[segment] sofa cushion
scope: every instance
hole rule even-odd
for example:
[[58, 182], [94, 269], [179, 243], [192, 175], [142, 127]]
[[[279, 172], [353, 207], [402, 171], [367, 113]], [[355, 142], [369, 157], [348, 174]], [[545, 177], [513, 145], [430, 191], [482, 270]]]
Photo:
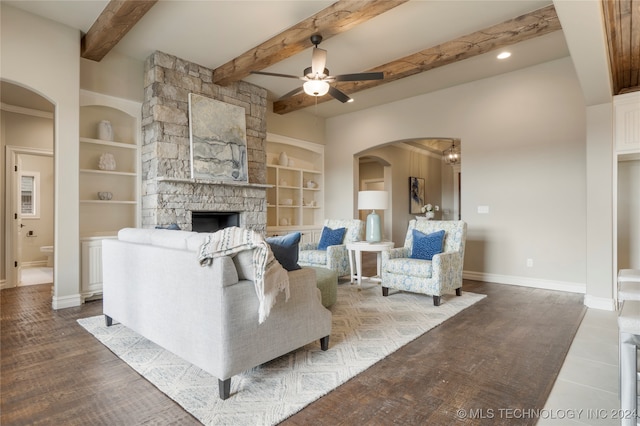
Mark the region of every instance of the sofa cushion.
[[413, 244], [410, 258], [416, 259], [431, 260], [435, 254], [442, 253], [445, 231], [443, 230], [438, 231], [428, 234], [424, 234], [424, 233], [413, 228]]
[[384, 271], [390, 273], [403, 276], [410, 277], [431, 278], [433, 272], [432, 261], [427, 261], [422, 259], [400, 258], [390, 259], [385, 262]]
[[329, 246], [342, 244], [346, 229], [347, 228], [341, 227], [343, 228], [332, 229], [324, 225], [318, 245], [318, 250], [325, 250]]
[[244, 250], [239, 252], [234, 256], [232, 258], [237, 270], [238, 278], [241, 280], [247, 280], [254, 281], [254, 271], [253, 260], [254, 250]]
[[287, 271], [291, 271], [299, 269], [298, 260], [299, 243], [301, 236], [300, 232], [295, 232], [287, 235], [270, 237], [266, 238], [266, 240], [270, 247], [276, 259]]

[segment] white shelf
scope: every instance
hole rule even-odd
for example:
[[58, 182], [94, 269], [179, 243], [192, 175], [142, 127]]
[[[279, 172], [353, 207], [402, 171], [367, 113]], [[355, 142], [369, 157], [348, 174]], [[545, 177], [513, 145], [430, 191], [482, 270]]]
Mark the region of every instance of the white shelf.
[[137, 145], [120, 142], [112, 141], [108, 141], [83, 137], [81, 137], [79, 142], [105, 146], [112, 147], [130, 149], [138, 149]]
[[136, 177], [138, 174], [135, 172], [129, 172], [111, 171], [107, 170], [91, 169], [80, 169], [80, 173], [95, 174], [115, 175], [126, 176], [131, 176]]
[[127, 200], [115, 200], [111, 199], [113, 200], [80, 200], [80, 203], [83, 204], [126, 204], [133, 205], [137, 204], [137, 201]]

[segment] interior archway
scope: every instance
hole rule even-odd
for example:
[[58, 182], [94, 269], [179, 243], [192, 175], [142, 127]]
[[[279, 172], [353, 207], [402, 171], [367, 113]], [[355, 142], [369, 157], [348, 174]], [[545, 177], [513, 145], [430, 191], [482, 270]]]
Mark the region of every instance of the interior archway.
[[[362, 190], [367, 186], [383, 183], [384, 189], [390, 192], [390, 208], [384, 212], [384, 232], [385, 238], [392, 240], [398, 245], [403, 243], [408, 222], [421, 212], [411, 211], [409, 199], [409, 177], [416, 177], [423, 179], [425, 189], [424, 202], [440, 207], [434, 219], [441, 220], [459, 220], [460, 204], [460, 163], [452, 167], [443, 161], [443, 153], [454, 144], [461, 148], [460, 138], [430, 137], [393, 141], [370, 148], [355, 155], [356, 168], [355, 188]], [[358, 217], [366, 216], [366, 212], [357, 212]]]
[[[6, 155], [2, 173], [3, 181], [1, 188], [5, 206], [1, 213], [1, 226], [3, 260], [0, 269], [1, 288], [53, 282], [53, 251], [49, 254], [40, 247], [54, 247], [55, 234], [54, 213], [54, 120], [55, 108], [53, 103], [43, 96], [29, 88], [4, 80], [0, 80], [0, 96], [2, 100], [2, 122], [1, 149]], [[31, 194], [33, 203], [33, 214], [26, 214], [23, 196], [23, 189], [19, 185], [22, 175], [36, 175], [38, 184]]]

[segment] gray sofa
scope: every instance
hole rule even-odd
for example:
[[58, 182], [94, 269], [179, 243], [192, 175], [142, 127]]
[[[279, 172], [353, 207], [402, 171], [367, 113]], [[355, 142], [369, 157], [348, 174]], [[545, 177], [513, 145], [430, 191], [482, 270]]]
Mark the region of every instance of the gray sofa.
[[285, 294], [281, 291], [268, 317], [262, 324], [258, 323], [258, 302], [253, 281], [252, 251], [243, 251], [232, 257], [225, 256], [214, 259], [213, 266], [199, 266], [198, 251], [204, 240], [206, 234], [183, 231], [127, 228], [120, 231], [117, 239], [103, 240], [103, 312], [108, 326], [117, 321], [152, 341], [218, 378], [221, 399], [229, 398], [232, 376], [271, 360], [319, 339], [322, 350], [327, 350], [331, 326], [331, 312], [322, 306], [314, 271], [309, 268], [289, 272], [290, 298], [285, 303]]

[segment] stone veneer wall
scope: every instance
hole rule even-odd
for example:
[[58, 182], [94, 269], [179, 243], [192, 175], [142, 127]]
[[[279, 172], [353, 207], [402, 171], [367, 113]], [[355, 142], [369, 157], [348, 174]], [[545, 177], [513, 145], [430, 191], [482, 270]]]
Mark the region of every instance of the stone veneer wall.
[[[146, 228], [177, 223], [181, 229], [191, 230], [191, 210], [227, 211], [240, 212], [240, 225], [264, 233], [266, 229], [266, 153], [265, 149], [267, 90], [242, 81], [225, 87], [212, 84], [213, 70], [161, 52], [155, 52], [145, 61], [145, 93], [142, 114], [142, 225]], [[194, 93], [246, 108], [247, 148], [249, 184], [241, 184], [230, 182], [207, 182], [191, 179], [188, 98], [189, 93]]]

